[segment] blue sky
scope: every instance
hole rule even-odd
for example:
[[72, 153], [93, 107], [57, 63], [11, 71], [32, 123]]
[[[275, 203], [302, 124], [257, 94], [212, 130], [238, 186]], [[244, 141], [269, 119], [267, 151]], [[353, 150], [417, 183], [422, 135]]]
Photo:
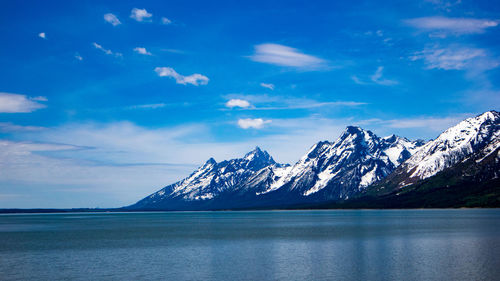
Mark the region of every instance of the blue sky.
[[257, 145], [269, 151], [277, 161], [293, 163], [313, 144], [321, 140], [335, 140], [347, 125], [357, 125], [383, 136], [395, 133], [410, 138], [434, 138], [443, 130], [463, 119], [491, 109], [500, 109], [500, 5], [494, 1], [450, 0], [422, 0], [415, 1], [176, 1], [4, 1], [0, 14], [0, 146], [0, 207], [114, 207], [129, 204], [162, 187], [184, 177], [210, 157], [220, 160], [239, 157]]

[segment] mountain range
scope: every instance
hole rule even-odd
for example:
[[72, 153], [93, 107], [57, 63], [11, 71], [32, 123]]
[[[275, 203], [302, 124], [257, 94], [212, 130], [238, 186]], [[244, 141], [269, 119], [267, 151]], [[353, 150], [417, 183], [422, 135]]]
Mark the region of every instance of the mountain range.
[[314, 208], [354, 207], [359, 208], [421, 207], [500, 206], [500, 114], [496, 111], [489, 111], [473, 118], [469, 118], [446, 130], [435, 139], [427, 142], [420, 140], [411, 141], [399, 136], [378, 137], [372, 132], [356, 126], [348, 126], [335, 142], [323, 141], [317, 143], [294, 165], [276, 163], [269, 153], [257, 147], [243, 157], [220, 162], [210, 159], [185, 179], [165, 187], [130, 206], [124, 208], [128, 210], [200, 210], [309, 207]]

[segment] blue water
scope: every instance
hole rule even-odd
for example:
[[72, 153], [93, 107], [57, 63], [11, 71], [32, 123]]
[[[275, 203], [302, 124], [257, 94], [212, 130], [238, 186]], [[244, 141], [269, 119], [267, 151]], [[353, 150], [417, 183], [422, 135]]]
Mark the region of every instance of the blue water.
[[305, 280], [500, 280], [500, 210], [475, 210], [388, 210], [212, 212], [131, 213], [0, 215], [0, 280]]

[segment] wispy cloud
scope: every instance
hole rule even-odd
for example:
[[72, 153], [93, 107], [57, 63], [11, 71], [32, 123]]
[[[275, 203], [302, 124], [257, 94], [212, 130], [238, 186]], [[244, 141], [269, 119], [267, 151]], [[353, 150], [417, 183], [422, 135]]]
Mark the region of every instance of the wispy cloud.
[[370, 83], [365, 82], [358, 78], [358, 76], [354, 75], [352, 75], [351, 78], [356, 84], [361, 85], [365, 85]]
[[255, 129], [259, 129], [263, 128], [264, 125], [273, 122], [270, 120], [265, 120], [261, 118], [256, 118], [254, 119], [250, 118], [247, 118], [243, 119], [239, 119], [237, 122], [238, 126], [243, 129], [247, 129], [251, 128]]
[[108, 13], [104, 15], [104, 20], [114, 26], [120, 25], [121, 23], [117, 16], [111, 13]]
[[424, 128], [429, 129], [436, 132], [440, 132], [458, 123], [466, 118], [471, 116], [471, 114], [461, 114], [457, 115], [441, 117], [427, 117], [427, 116], [412, 118], [390, 119], [386, 120], [380, 119], [373, 119], [363, 120], [357, 123], [365, 125], [370, 125], [385, 126], [391, 128], [403, 129], [412, 128]]
[[452, 18], [446, 17], [437, 16], [433, 17], [424, 17], [405, 20], [405, 22], [411, 26], [424, 31], [442, 32], [442, 33], [459, 35], [464, 34], [470, 34], [483, 33], [486, 29], [498, 26], [499, 22], [498, 20], [481, 19], [471, 18]]
[[425, 2], [428, 2], [434, 5], [438, 8], [444, 10], [448, 12], [450, 12], [452, 7], [456, 6], [460, 4], [461, 4], [462, 0], [452, 0], [454, 1], [446, 0], [425, 0]]
[[268, 83], [260, 83], [260, 86], [271, 90], [274, 90], [275, 86], [274, 84]]
[[27, 126], [17, 125], [10, 122], [0, 122], [0, 132], [21, 132], [34, 131], [38, 131], [46, 129], [45, 127], [35, 126]]
[[468, 69], [466, 70], [481, 71], [498, 67], [500, 63], [497, 59], [491, 58], [488, 55], [486, 50], [477, 48], [455, 45], [445, 48], [441, 48], [437, 46], [426, 48], [422, 51], [416, 53], [409, 58], [414, 61], [419, 60], [423, 60], [427, 66], [428, 69], [461, 70]]
[[[180, 177], [186, 176], [197, 166], [193, 165], [178, 165], [138, 163], [134, 165], [110, 165], [90, 160], [81, 155], [99, 152], [104, 154], [109, 153], [116, 155], [121, 153], [108, 148], [104, 150], [100, 147], [92, 149], [82, 149], [76, 146], [53, 143], [33, 142], [26, 141], [20, 142], [0, 140], [0, 168], [2, 172], [1, 184], [13, 185], [21, 195], [27, 195], [27, 190], [19, 190], [19, 186], [28, 185], [32, 187], [43, 187], [38, 193], [34, 194], [30, 192], [28, 197], [32, 200], [18, 200], [14, 204], [2, 198], [2, 206], [17, 207], [76, 207], [97, 206], [118, 206], [132, 203], [136, 199], [151, 192], [167, 183], [176, 181]], [[81, 200], [68, 200], [64, 202], [47, 202], [37, 196], [44, 197], [40, 193], [55, 196], [70, 193], [78, 192], [78, 197], [88, 196], [83, 204]], [[125, 154], [130, 155], [141, 151], [140, 147], [134, 151], [126, 150]], [[9, 189], [6, 187], [0, 193], [5, 194]], [[71, 137], [72, 132], [67, 132], [67, 137]], [[146, 135], [142, 141], [150, 140]], [[101, 186], [107, 186], [104, 191]]]
[[361, 85], [371, 85], [375, 84], [387, 86], [391, 86], [399, 84], [399, 82], [395, 80], [392, 80], [383, 78], [383, 74], [384, 68], [383, 66], [379, 66], [376, 70], [375, 73], [370, 76], [369, 75], [369, 81], [365, 81], [361, 79], [357, 76], [352, 74], [351, 78], [356, 84]]
[[165, 48], [160, 50], [162, 51], [175, 54], [184, 54], [187, 52], [182, 50], [177, 49], [173, 49]]
[[204, 85], [208, 84], [209, 80], [209, 78], [203, 75], [199, 74], [196, 73], [191, 75], [185, 76], [178, 73], [172, 68], [170, 67], [157, 67], [156, 66], [155, 71], [160, 77], [170, 77], [175, 79], [177, 84], [188, 85], [186, 84], [191, 84], [196, 86], [200, 85]]
[[362, 102], [345, 101], [325, 102], [320, 102], [308, 100], [303, 100], [303, 103], [297, 102], [288, 102], [282, 106], [273, 106], [253, 107], [248, 109], [255, 110], [282, 110], [305, 109], [311, 109], [323, 107], [330, 107], [328, 106], [334, 107], [339, 106], [354, 107], [367, 104]]
[[253, 61], [288, 67], [298, 68], [304, 70], [316, 70], [325, 68], [327, 66], [327, 62], [320, 58], [306, 54], [297, 49], [290, 47], [278, 44], [266, 43], [266, 44], [255, 45], [255, 53], [249, 58]]
[[161, 23], [165, 25], [168, 25], [172, 23], [172, 21], [166, 17], [162, 17], [161, 19]]
[[146, 22], [151, 21], [151, 19], [153, 15], [150, 13], [148, 13], [146, 9], [142, 9], [134, 8], [131, 10], [131, 14], [130, 17], [135, 20], [139, 22]]
[[137, 47], [133, 49], [136, 53], [144, 55], [151, 55], [153, 54], [149, 52], [145, 49], [147, 48], [141, 47]]
[[241, 99], [231, 99], [225, 103], [226, 107], [231, 108], [238, 107], [243, 108], [247, 108], [251, 106], [251, 105], [247, 100]]
[[82, 61], [83, 59], [83, 58], [80, 54], [76, 53], [74, 57], [75, 57], [75, 59], [79, 60], [77, 61]]
[[39, 37], [43, 39], [46, 39], [46, 33], [44, 32], [42, 32], [38, 34]]
[[40, 101], [45, 102], [49, 100], [45, 97], [43, 96], [37, 96], [35, 97], [30, 98], [31, 100], [36, 101]]
[[154, 104], [149, 104], [135, 105], [127, 107], [127, 109], [154, 109], [163, 108], [167, 106], [167, 104], [165, 103], [158, 103]]
[[111, 51], [111, 50], [105, 48], [99, 44], [95, 42], [93, 42], [93, 46], [97, 49], [102, 51], [103, 52], [107, 55], [111, 55], [117, 57], [121, 57], [124, 56], [120, 53]]
[[240, 110], [284, 110], [307, 109], [311, 109], [323, 107], [354, 107], [368, 104], [363, 102], [349, 101], [342, 101], [320, 102], [312, 99], [300, 98], [295, 98], [272, 95], [274, 96], [264, 95], [248, 95], [232, 94], [225, 97], [239, 102], [243, 101], [249, 105], [247, 106], [240, 106]]
[[30, 98], [25, 95], [19, 94], [0, 92], [0, 113], [27, 113], [32, 112], [38, 109], [44, 108], [47, 106], [36, 101], [47, 101], [46, 97], [38, 97]]
[[381, 85], [390, 86], [398, 84], [398, 81], [394, 80], [384, 79], [383, 76], [383, 72], [384, 68], [383, 66], [379, 66], [374, 74], [370, 77], [371, 81], [377, 84]]

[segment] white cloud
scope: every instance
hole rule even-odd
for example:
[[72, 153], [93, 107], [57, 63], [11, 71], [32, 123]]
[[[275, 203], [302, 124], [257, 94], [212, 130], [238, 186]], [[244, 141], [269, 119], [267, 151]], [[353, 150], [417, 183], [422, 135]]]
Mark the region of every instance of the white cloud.
[[44, 97], [40, 97], [30, 98], [25, 95], [9, 93], [0, 92], [0, 113], [27, 113], [32, 112], [38, 109], [45, 108], [45, 105], [37, 102], [38, 101], [44, 101], [48, 100]]
[[379, 66], [375, 72], [375, 73], [370, 76], [369, 79], [371, 81], [365, 81], [361, 79], [357, 76], [352, 74], [351, 78], [356, 84], [361, 85], [373, 85], [373, 83], [380, 85], [389, 86], [391, 86], [399, 84], [399, 82], [395, 80], [384, 79], [383, 76], [383, 72], [384, 68], [383, 66]]
[[[41, 207], [50, 208], [57, 207], [61, 208], [74, 207], [117, 207], [130, 204], [165, 185], [188, 175], [197, 166], [193, 165], [144, 164], [130, 165], [111, 165], [88, 160], [81, 155], [97, 149], [87, 149], [76, 146], [36, 142], [19, 142], [0, 140], [0, 169], [2, 173], [0, 183], [4, 188], [0, 192], [0, 204], [4, 207], [22, 207], [26, 208]], [[14, 193], [20, 195], [16, 200], [2, 198], [5, 193]], [[53, 199], [64, 196], [65, 200]], [[116, 154], [115, 150], [107, 152]], [[98, 151], [104, 153], [99, 146]], [[130, 151], [127, 151], [126, 155], [130, 155]], [[57, 157], [60, 153], [63, 157]]]
[[425, 2], [428, 2], [434, 4], [437, 8], [450, 12], [452, 7], [453, 7], [460, 4], [462, 0], [446, 1], [448, 0], [425, 0]]
[[165, 25], [168, 25], [172, 23], [173, 22], [169, 19], [165, 17], [162, 17], [161, 19], [161, 23]]
[[139, 22], [147, 21], [151, 21], [152, 14], [147, 12], [147, 11], [148, 10], [144, 9], [133, 8], [130, 16], [133, 20], [134, 19]]
[[98, 49], [102, 51], [106, 54], [108, 55], [112, 55], [114, 53], [111, 50], [105, 49], [99, 44], [95, 42], [94, 41], [93, 46], [97, 49]]
[[427, 116], [413, 118], [391, 119], [386, 120], [378, 119], [373, 119], [365, 120], [358, 122], [361, 124], [368, 124], [372, 125], [385, 126], [391, 128], [401, 129], [416, 128], [424, 128], [430, 130], [434, 132], [441, 132], [450, 127], [460, 122], [466, 118], [471, 116], [471, 114], [461, 114], [457, 115], [442, 117], [425, 117]]
[[487, 52], [483, 49], [460, 46], [450, 46], [452, 47], [444, 48], [434, 47], [426, 48], [422, 51], [417, 53], [409, 58], [414, 61], [423, 59], [428, 69], [460, 70], [468, 69], [476, 71], [480, 71], [494, 68], [499, 65], [499, 61], [493, 58], [489, 58]]
[[113, 25], [114, 26], [120, 25], [121, 23], [117, 16], [111, 13], [108, 13], [104, 15], [104, 20], [109, 23]]
[[38, 34], [39, 37], [43, 39], [46, 39], [46, 33], [44, 32], [42, 32]]
[[80, 61], [84, 60], [83, 59], [83, 57], [78, 54], [75, 54], [74, 58], [75, 56], [75, 60], [76, 59]]
[[370, 77], [373, 82], [380, 85], [390, 86], [398, 84], [398, 81], [386, 79], [382, 79], [384, 67], [383, 66], [379, 66], [374, 74]]
[[352, 75], [351, 78], [356, 84], [360, 85], [364, 85], [369, 84], [365, 82], [360, 79], [355, 75]]
[[235, 107], [246, 108], [250, 107], [251, 105], [247, 100], [239, 99], [231, 99], [226, 103], [226, 107], [233, 108]]
[[354, 107], [368, 104], [363, 102], [345, 101], [325, 102], [321, 102], [305, 99], [294, 99], [290, 101], [286, 101], [281, 105], [271, 106], [255, 107], [249, 108], [252, 110], [283, 110], [306, 109], [313, 109], [323, 107], [330, 107], [328, 106], [335, 107], [341, 106], [348, 107]]
[[152, 55], [151, 53], [146, 50], [146, 48], [142, 47], [135, 47], [137, 48], [132, 49], [136, 52], [143, 55]]
[[47, 128], [36, 126], [27, 126], [17, 125], [10, 122], [0, 122], [0, 132], [19, 132], [34, 131], [38, 131], [46, 129]]
[[249, 106], [244, 108], [246, 110], [284, 110], [307, 109], [311, 109], [323, 107], [354, 107], [368, 104], [363, 102], [349, 101], [338, 101], [322, 102], [311, 99], [303, 98], [294, 98], [283, 96], [279, 96], [275, 95], [271, 96], [267, 95], [251, 95], [231, 94], [224, 97], [233, 100], [242, 100], [249, 103]]
[[434, 17], [425, 17], [409, 19], [404, 22], [418, 29], [428, 31], [434, 31], [441, 32], [450, 33], [458, 35], [463, 34], [468, 34], [483, 33], [488, 28], [494, 27], [498, 26], [499, 22], [498, 20], [481, 19], [469, 18], [452, 18], [436, 16]]
[[297, 68], [305, 70], [315, 70], [327, 67], [326, 66], [326, 61], [320, 58], [310, 55], [302, 53], [300, 50], [290, 47], [278, 44], [266, 43], [266, 44], [255, 45], [255, 53], [249, 58], [254, 61], [271, 64], [280, 66], [291, 67]]
[[200, 85], [204, 85], [208, 84], [209, 80], [209, 78], [203, 75], [199, 74], [193, 74], [188, 76], [184, 76], [176, 72], [173, 68], [169, 67], [157, 67], [156, 66], [155, 71], [160, 77], [170, 77], [175, 79], [177, 84], [183, 84], [181, 85], [191, 84], [196, 86]]
[[258, 129], [262, 128], [264, 125], [271, 122], [271, 120], [264, 120], [260, 118], [253, 119], [249, 118], [245, 118], [247, 119], [239, 119], [237, 122], [238, 126], [243, 129], [250, 129], [248, 128]]
[[163, 108], [167, 106], [167, 104], [163, 103], [159, 103], [155, 104], [150, 104], [136, 105], [127, 107], [127, 109], [154, 109]]
[[260, 83], [260, 86], [271, 90], [274, 90], [275, 86], [274, 84], [268, 83]]
[[163, 51], [176, 54], [184, 54], [187, 52], [182, 50], [177, 49], [173, 49], [165, 48], [160, 50]]
[[45, 97], [43, 96], [37, 96], [35, 97], [30, 98], [31, 100], [36, 101], [41, 101], [45, 102], [49, 100]]
[[93, 46], [97, 49], [102, 51], [106, 54], [108, 55], [112, 55], [116, 57], [122, 57], [123, 55], [121, 53], [113, 52], [111, 50], [103, 48], [101, 45], [95, 42], [93, 42]]

